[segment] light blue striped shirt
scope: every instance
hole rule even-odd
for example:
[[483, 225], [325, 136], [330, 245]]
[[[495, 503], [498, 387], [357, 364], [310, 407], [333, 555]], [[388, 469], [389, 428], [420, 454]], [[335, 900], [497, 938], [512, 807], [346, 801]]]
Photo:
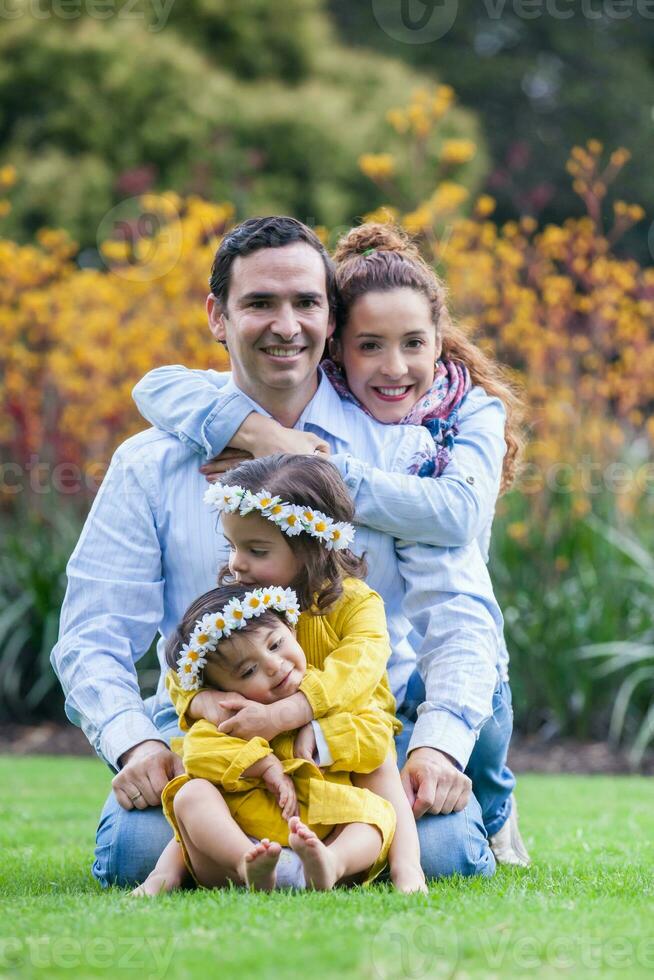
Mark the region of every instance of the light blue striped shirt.
[[[163, 638], [158, 645], [162, 674], [156, 698], [146, 708], [140, 696], [135, 666], [158, 630], [164, 638], [177, 625], [190, 602], [215, 584], [216, 570], [227, 560], [228, 548], [214, 514], [201, 500], [207, 483], [198, 471], [198, 449], [210, 430], [214, 437], [201, 450], [213, 455], [224, 447], [247, 414], [260, 408], [229, 382], [218, 392], [213, 384], [211, 406], [198, 404], [197, 415], [182, 439], [154, 428], [127, 440], [116, 452], [68, 566], [68, 587], [62, 611], [59, 639], [51, 658], [64, 689], [68, 718], [82, 727], [97, 753], [115, 768], [122, 753], [144, 739], [161, 738], [156, 723], [171, 705], [163, 684]], [[417, 661], [428, 689], [409, 747], [429, 745], [450, 753], [464, 768], [482, 723], [490, 716], [493, 690], [504, 670], [505, 650], [502, 637], [502, 616], [495, 601], [482, 552], [487, 536], [487, 516], [476, 540], [457, 547], [415, 545], [417, 525], [430, 525], [435, 500], [417, 509], [399, 480], [415, 453], [431, 448], [431, 436], [423, 427], [382, 425], [338, 397], [322, 374], [319, 387], [295, 427], [316, 432], [327, 440], [356, 503], [358, 521], [363, 511], [374, 508], [385, 529], [368, 526], [358, 528], [355, 549], [368, 555], [368, 582], [385, 600], [392, 654], [388, 666], [391, 685], [399, 705], [403, 700], [408, 679]], [[481, 472], [470, 478], [453, 470], [449, 478], [483, 497], [492, 480]], [[403, 479], [436, 486], [443, 480]], [[404, 538], [395, 540], [398, 527], [403, 528]]]

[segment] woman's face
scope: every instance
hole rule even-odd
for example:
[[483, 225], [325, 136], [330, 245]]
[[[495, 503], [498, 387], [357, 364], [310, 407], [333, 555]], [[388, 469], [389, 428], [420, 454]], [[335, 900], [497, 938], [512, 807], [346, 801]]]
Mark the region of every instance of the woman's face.
[[301, 569], [301, 562], [290, 546], [283, 532], [270, 521], [255, 513], [244, 515], [222, 512], [221, 521], [224, 534], [230, 546], [229, 567], [231, 573], [239, 584], [253, 586], [278, 586], [286, 588], [295, 580]]
[[437, 348], [436, 333], [427, 297], [410, 287], [381, 292], [368, 292], [355, 301], [346, 324], [338, 340], [333, 340], [332, 353], [343, 367], [350, 390], [375, 418], [384, 423], [398, 423], [433, 383], [436, 361], [440, 354], [440, 344]]

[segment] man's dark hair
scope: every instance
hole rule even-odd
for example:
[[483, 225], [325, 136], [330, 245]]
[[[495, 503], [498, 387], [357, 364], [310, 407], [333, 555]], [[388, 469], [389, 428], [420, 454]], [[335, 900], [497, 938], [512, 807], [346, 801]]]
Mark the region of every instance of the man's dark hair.
[[248, 219], [238, 225], [225, 235], [215, 255], [209, 282], [211, 291], [218, 301], [223, 311], [226, 309], [230, 284], [231, 267], [236, 257], [249, 255], [261, 249], [282, 247], [298, 242], [304, 242], [316, 250], [323, 260], [326, 276], [326, 291], [330, 312], [335, 313], [337, 302], [336, 277], [334, 265], [327, 251], [315, 233], [308, 227], [296, 219], [286, 216], [269, 216]]

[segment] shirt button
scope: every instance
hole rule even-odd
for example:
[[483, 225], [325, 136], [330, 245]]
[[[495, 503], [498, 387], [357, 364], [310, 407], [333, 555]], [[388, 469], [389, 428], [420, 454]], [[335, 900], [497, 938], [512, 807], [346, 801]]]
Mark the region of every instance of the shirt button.
[[466, 484], [467, 482], [471, 486], [475, 484], [475, 479], [473, 476], [470, 476], [466, 477]]

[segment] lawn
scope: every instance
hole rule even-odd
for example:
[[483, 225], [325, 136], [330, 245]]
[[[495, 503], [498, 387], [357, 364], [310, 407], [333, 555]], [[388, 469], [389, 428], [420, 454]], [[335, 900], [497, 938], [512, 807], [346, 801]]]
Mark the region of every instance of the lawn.
[[399, 897], [384, 886], [325, 894], [252, 895], [241, 891], [181, 893], [150, 902], [135, 901], [121, 891], [102, 892], [89, 875], [95, 822], [109, 783], [108, 771], [93, 759], [42, 758], [0, 758], [2, 796], [0, 890], [3, 911], [0, 932], [0, 977], [72, 977], [121, 976], [152, 980], [210, 976], [235, 977], [375, 978], [564, 976], [645, 977], [654, 973], [654, 781], [643, 778], [523, 776], [518, 784], [523, 830], [535, 864], [528, 870], [501, 870], [492, 881], [458, 880], [434, 884], [428, 897]]

